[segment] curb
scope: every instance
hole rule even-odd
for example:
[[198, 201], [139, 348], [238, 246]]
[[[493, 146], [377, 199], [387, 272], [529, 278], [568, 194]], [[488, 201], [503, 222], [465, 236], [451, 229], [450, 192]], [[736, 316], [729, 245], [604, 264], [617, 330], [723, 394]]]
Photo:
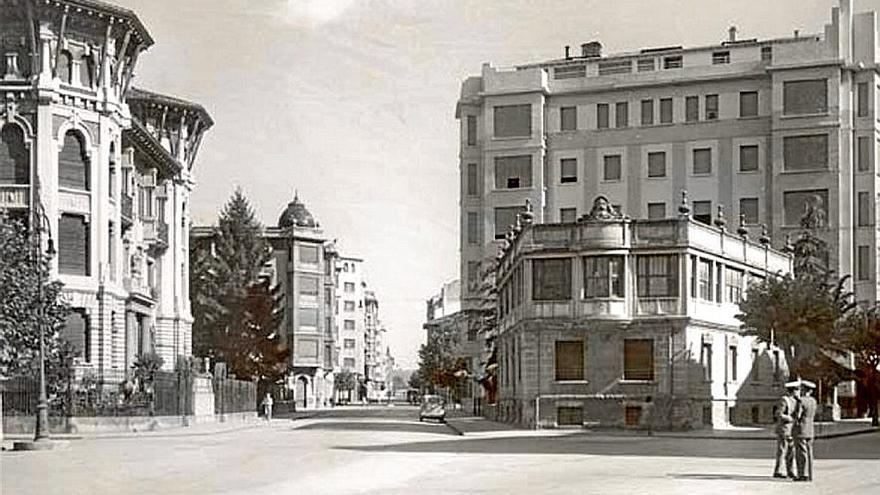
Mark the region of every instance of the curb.
[[444, 423], [449, 429], [453, 431], [453, 433], [459, 436], [464, 436], [467, 434], [463, 430], [455, 426], [451, 423], [448, 421], [444, 421]]

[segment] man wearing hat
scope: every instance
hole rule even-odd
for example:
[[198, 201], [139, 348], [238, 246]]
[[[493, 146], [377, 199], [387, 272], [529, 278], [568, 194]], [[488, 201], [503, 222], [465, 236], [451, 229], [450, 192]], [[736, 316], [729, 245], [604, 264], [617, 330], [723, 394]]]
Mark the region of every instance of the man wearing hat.
[[798, 475], [795, 481], [812, 481], [814, 426], [814, 421], [817, 408], [817, 402], [812, 396], [812, 392], [815, 387], [814, 383], [804, 380], [798, 380], [800, 384], [799, 406], [796, 413], [793, 434], [795, 445], [795, 453]]
[[797, 406], [797, 396], [799, 392], [799, 384], [790, 381], [786, 386], [786, 392], [774, 408], [774, 413], [776, 424], [775, 432], [777, 440], [776, 461], [773, 477], [778, 478], [795, 478], [794, 467], [794, 456], [793, 427]]

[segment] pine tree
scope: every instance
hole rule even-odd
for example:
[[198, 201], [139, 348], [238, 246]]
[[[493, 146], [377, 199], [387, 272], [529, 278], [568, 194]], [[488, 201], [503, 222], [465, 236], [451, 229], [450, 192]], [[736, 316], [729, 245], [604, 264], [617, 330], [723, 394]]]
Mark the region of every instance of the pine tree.
[[282, 301], [277, 287], [270, 287], [268, 282], [260, 278], [260, 271], [272, 256], [270, 246], [261, 236], [262, 228], [242, 190], [236, 190], [221, 212], [216, 234], [213, 238], [213, 252], [206, 246], [196, 246], [191, 253], [191, 280], [194, 321], [193, 330], [193, 346], [195, 355], [206, 356], [226, 363], [230, 372], [241, 378], [258, 379], [263, 385], [273, 383], [284, 376], [288, 369], [290, 351], [283, 343], [279, 334], [282, 318]]

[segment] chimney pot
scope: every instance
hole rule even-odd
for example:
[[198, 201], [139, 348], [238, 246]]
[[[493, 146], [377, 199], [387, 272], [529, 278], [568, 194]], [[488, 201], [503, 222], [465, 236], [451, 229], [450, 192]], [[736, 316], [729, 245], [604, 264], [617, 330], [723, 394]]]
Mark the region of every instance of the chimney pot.
[[729, 37], [729, 41], [732, 42], [736, 42], [737, 28], [736, 26], [730, 26], [728, 30]]
[[600, 58], [601, 56], [602, 46], [600, 42], [596, 41], [590, 41], [581, 45], [582, 51], [582, 56], [586, 58]]
[[570, 59], [570, 47], [569, 45], [565, 45], [564, 50], [565, 55], [565, 59]]
[[794, 30], [794, 33], [793, 31], [794, 38], [799, 38], [799, 30]]

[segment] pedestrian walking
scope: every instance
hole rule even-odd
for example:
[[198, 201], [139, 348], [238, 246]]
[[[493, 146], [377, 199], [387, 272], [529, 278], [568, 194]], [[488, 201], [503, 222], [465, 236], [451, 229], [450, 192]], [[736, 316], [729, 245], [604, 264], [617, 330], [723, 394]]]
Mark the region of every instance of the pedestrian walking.
[[774, 408], [776, 443], [776, 460], [773, 477], [778, 478], [795, 478], [794, 463], [794, 456], [795, 452], [793, 438], [793, 429], [797, 405], [797, 397], [799, 393], [799, 382], [788, 382], [786, 386], [786, 391]]
[[267, 421], [271, 421], [272, 417], [272, 410], [274, 402], [271, 394], [267, 392], [261, 404], [263, 406], [265, 417]]
[[818, 404], [812, 394], [815, 384], [805, 380], [800, 380], [801, 390], [801, 395], [799, 399], [799, 407], [793, 431], [795, 446], [795, 455], [797, 467], [797, 476], [796, 481], [812, 481], [813, 475], [813, 443], [815, 435], [814, 430], [814, 422]]
[[653, 436], [654, 407], [655, 407], [651, 396], [647, 396], [643, 405], [642, 406], [639, 417], [640, 427], [645, 430], [649, 436]]

